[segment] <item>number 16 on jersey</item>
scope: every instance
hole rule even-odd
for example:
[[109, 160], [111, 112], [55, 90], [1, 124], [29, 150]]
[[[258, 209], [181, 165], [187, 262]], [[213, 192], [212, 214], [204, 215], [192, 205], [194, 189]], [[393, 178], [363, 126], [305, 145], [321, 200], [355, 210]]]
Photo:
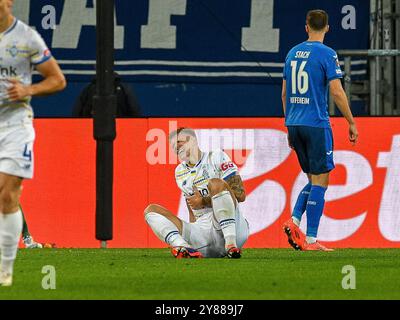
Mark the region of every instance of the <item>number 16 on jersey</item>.
[[298, 61], [292, 59], [291, 64], [292, 70], [291, 74], [292, 88], [292, 93], [293, 95], [297, 94], [297, 89], [300, 94], [304, 94], [307, 93], [309, 86], [309, 78], [308, 73], [304, 70], [307, 63], [307, 61], [302, 61], [298, 70], [297, 71]]

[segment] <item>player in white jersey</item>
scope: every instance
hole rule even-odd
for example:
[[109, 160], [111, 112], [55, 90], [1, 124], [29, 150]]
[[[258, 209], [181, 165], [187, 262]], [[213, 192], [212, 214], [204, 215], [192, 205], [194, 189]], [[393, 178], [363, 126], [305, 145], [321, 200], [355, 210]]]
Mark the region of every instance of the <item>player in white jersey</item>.
[[188, 128], [181, 128], [170, 134], [170, 144], [178, 156], [181, 162], [175, 170], [175, 178], [178, 186], [184, 194], [189, 212], [190, 222], [184, 221], [180, 219], [170, 211], [157, 204], [152, 204], [147, 207], [144, 213], [146, 221], [158, 238], [171, 246], [173, 255], [178, 258], [221, 257], [241, 258], [241, 249], [249, 235], [249, 226], [239, 209], [239, 202], [243, 202], [246, 196], [242, 181], [237, 168], [226, 153], [221, 150], [209, 152], [202, 152], [199, 147], [195, 132]]
[[[22, 216], [19, 206], [19, 200], [22, 190], [22, 182], [24, 178], [33, 178], [33, 153], [32, 148], [35, 135], [33, 125], [33, 112], [30, 103], [31, 96], [46, 95], [65, 89], [66, 81], [56, 61], [40, 36], [36, 31], [14, 17], [12, 13], [13, 0], [0, 0], [0, 244], [1, 254], [0, 277], [0, 286], [10, 286], [12, 282], [13, 267], [22, 228]], [[34, 67], [45, 79], [33, 85], [31, 79]]]

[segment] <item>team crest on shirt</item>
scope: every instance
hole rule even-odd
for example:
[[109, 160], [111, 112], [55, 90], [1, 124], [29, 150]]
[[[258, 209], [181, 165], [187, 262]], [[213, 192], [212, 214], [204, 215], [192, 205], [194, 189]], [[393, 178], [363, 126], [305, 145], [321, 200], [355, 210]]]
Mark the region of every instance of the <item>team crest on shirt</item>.
[[15, 43], [11, 45], [8, 45], [6, 48], [6, 52], [13, 58], [15, 58], [19, 56], [24, 57], [25, 57], [29, 56], [30, 52], [27, 47], [19, 46]]
[[13, 57], [16, 57], [18, 54], [18, 47], [17, 49], [16, 45], [13, 45], [12, 47], [8, 49], [9, 54]]

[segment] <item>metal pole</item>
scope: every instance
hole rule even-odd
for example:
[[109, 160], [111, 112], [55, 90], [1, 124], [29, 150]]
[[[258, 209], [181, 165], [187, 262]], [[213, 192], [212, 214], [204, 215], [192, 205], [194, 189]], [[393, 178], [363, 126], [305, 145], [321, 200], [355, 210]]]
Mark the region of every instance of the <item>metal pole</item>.
[[344, 68], [345, 74], [344, 83], [346, 95], [348, 99], [349, 104], [351, 107], [351, 56], [346, 56], [344, 59]]
[[[386, 57], [382, 58], [382, 82], [383, 86], [382, 91], [382, 110], [384, 115], [392, 115], [395, 102], [394, 89], [395, 85], [394, 81], [395, 77], [394, 59], [391, 55]], [[383, 18], [382, 16], [384, 34], [383, 35], [383, 49], [388, 50], [393, 49], [394, 45], [394, 35], [393, 30], [394, 16], [394, 12], [392, 4], [392, 0], [384, 0], [383, 5]]]
[[[378, 55], [375, 59], [376, 73], [376, 79], [375, 77], [376, 85], [375, 99], [376, 109], [376, 115], [382, 115], [381, 100], [381, 61]], [[378, 49], [382, 49], [383, 47], [383, 0], [379, 0], [377, 10], [378, 10], [377, 33], [377, 44], [376, 48]]]
[[116, 126], [115, 122], [116, 106], [116, 98], [114, 94], [114, 76], [113, 72], [114, 62], [114, 0], [96, 0], [97, 14], [97, 50], [96, 73], [97, 78], [96, 87], [96, 95], [93, 99], [94, 113], [94, 137], [97, 141], [96, 168], [96, 239], [101, 240], [101, 247], [107, 246], [104, 242], [113, 238], [113, 165], [113, 142], [116, 136]]
[[374, 75], [376, 75], [375, 82], [376, 80], [375, 89], [375, 101], [376, 115], [382, 115], [381, 96], [382, 96], [381, 91], [381, 64], [380, 57], [378, 56], [375, 57], [376, 74]]
[[370, 92], [369, 107], [370, 115], [374, 116], [378, 114], [377, 112], [376, 99], [377, 86], [376, 83], [376, 61], [377, 57], [375, 58], [370, 59], [370, 81], [369, 79], [370, 87]]
[[[371, 58], [373, 59], [369, 59], [370, 69], [370, 77], [369, 81], [370, 89], [369, 107], [370, 115], [377, 116], [376, 95], [377, 91], [376, 78], [377, 73], [376, 58]], [[374, 17], [370, 25], [371, 27], [371, 31], [370, 35], [372, 40], [370, 44], [371, 49], [379, 49], [378, 41], [379, 37], [379, 32], [378, 28], [379, 4], [378, 0], [371, 0], [370, 4], [371, 6], [371, 17]]]

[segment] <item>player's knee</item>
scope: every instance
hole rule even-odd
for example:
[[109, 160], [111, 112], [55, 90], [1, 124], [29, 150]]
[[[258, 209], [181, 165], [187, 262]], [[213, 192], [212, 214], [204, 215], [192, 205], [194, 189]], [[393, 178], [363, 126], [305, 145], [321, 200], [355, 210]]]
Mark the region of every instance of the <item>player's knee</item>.
[[149, 205], [148, 205], [144, 211], [144, 215], [145, 217], [148, 213], [153, 212], [158, 212], [160, 207], [159, 205], [155, 204], [151, 204]]
[[18, 189], [13, 190], [11, 189], [6, 188], [1, 190], [0, 195], [0, 203], [1, 211], [5, 213], [10, 212], [14, 212], [18, 206], [19, 202], [20, 194], [21, 193], [19, 189]]
[[225, 190], [227, 190], [227, 184], [224, 180], [216, 178], [213, 178], [209, 180], [208, 186], [208, 190], [211, 196], [213, 196]]

